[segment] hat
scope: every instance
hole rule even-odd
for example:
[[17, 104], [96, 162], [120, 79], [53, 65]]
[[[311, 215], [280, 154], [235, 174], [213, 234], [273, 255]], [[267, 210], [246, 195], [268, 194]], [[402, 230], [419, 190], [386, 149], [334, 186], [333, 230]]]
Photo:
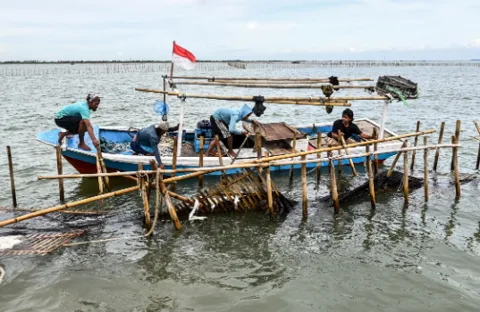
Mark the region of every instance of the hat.
[[86, 102], [89, 102], [95, 99], [96, 98], [100, 98], [98, 94], [90, 93], [87, 96], [86, 100], [88, 101]]
[[156, 129], [160, 129], [166, 132], [168, 131], [169, 126], [167, 121], [160, 121], [155, 127]]

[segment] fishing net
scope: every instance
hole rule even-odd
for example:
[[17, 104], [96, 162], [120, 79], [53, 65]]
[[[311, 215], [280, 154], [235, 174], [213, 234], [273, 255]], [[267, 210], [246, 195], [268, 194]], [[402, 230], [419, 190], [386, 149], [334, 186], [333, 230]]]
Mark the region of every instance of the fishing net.
[[378, 94], [390, 97], [395, 99], [404, 101], [404, 103], [406, 99], [416, 99], [418, 96], [418, 88], [417, 84], [411, 81], [400, 76], [382, 76], [378, 78], [376, 86], [376, 90]]

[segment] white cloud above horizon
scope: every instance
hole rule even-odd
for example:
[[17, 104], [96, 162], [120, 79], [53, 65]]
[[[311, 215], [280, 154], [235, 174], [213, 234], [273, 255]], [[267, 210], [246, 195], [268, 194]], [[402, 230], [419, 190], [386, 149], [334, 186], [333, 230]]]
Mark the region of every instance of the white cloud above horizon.
[[56, 0], [35, 1], [31, 0], [12, 1], [0, 0], [0, 60], [80, 60], [99, 59], [104, 60], [121, 59], [170, 59], [173, 40], [191, 51], [200, 59], [305, 59], [374, 58], [384, 57], [389, 59], [404, 55], [410, 58], [416, 55], [434, 59], [439, 57], [449, 59], [480, 58], [480, 24], [477, 20], [480, 12], [480, 2], [473, 0], [309, 0], [288, 1], [250, 0], [139, 0], [135, 1], [87, 0], [72, 3]]

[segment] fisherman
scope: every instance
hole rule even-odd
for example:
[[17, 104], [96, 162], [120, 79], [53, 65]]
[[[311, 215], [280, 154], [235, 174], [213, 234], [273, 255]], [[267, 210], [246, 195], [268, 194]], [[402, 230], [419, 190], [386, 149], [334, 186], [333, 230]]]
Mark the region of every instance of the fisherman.
[[92, 94], [88, 94], [86, 99], [63, 107], [55, 116], [55, 122], [57, 126], [66, 130], [68, 130], [59, 132], [58, 137], [58, 144], [61, 145], [64, 137], [73, 137], [74, 134], [78, 134], [79, 138], [79, 143], [78, 147], [84, 150], [90, 151], [92, 149], [85, 144], [84, 137], [85, 132], [88, 132], [93, 144], [97, 148], [99, 148], [100, 144], [96, 138], [90, 120], [90, 110], [96, 111], [100, 103], [100, 99], [98, 95]]
[[169, 128], [168, 121], [160, 121], [158, 124], [149, 126], [138, 131], [138, 133], [134, 136], [130, 145], [132, 150], [137, 154], [142, 154], [148, 156], [152, 156], [154, 155], [158, 165], [161, 169], [165, 169], [165, 167], [161, 160], [160, 153], [158, 147], [160, 140], [161, 136], [168, 132], [172, 131], [176, 131], [180, 128], [178, 123], [177, 126]]
[[[218, 135], [221, 141], [225, 144], [225, 141], [228, 149], [228, 154], [232, 157], [236, 157], [236, 154], [233, 150], [233, 134], [238, 135], [247, 135], [246, 131], [236, 129], [236, 123], [239, 121], [249, 121], [248, 119], [253, 112], [251, 108], [246, 104], [244, 104], [241, 109], [225, 108], [220, 108], [215, 111], [210, 117], [210, 121], [212, 128], [213, 135]], [[214, 138], [211, 142], [206, 152], [206, 155], [213, 156], [211, 153], [216, 144], [216, 140]]]
[[365, 139], [373, 139], [372, 135], [370, 135], [364, 132], [353, 122], [354, 118], [353, 110], [346, 108], [342, 114], [342, 118], [335, 121], [332, 128], [332, 131], [327, 134], [327, 138], [326, 143], [331, 146], [335, 146], [340, 145], [339, 140], [338, 132], [340, 129], [340, 133], [344, 138], [347, 144], [355, 143], [356, 141], [352, 139], [352, 135], [357, 135]]

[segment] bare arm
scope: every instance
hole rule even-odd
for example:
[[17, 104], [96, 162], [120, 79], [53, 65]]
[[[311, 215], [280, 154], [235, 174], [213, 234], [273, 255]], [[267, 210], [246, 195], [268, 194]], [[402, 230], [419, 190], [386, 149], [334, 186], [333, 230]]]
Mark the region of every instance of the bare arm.
[[364, 132], [363, 131], [360, 135], [361, 138], [368, 139], [372, 139], [373, 137], [373, 136], [368, 134]]
[[99, 144], [100, 145], [96, 138], [94, 134], [93, 128], [89, 119], [83, 119], [83, 121], [87, 129], [87, 131], [91, 139], [94, 146], [98, 148]]

